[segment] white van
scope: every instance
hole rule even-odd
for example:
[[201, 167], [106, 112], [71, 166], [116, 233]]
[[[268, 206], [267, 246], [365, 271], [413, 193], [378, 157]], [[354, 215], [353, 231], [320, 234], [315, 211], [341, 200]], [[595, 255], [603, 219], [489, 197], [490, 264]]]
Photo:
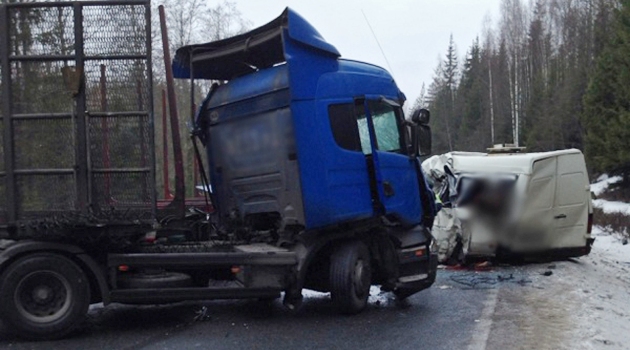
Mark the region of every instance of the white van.
[[591, 236], [592, 218], [592, 207], [588, 177], [583, 155], [577, 148], [559, 151], [536, 153], [507, 153], [497, 154], [462, 152], [455, 152], [433, 157], [423, 162], [423, 169], [433, 182], [434, 191], [448, 185], [448, 199], [444, 194], [445, 209], [438, 213], [433, 231], [441, 251], [441, 259], [450, 257], [459, 245], [458, 257], [487, 257], [506, 252], [519, 254], [552, 256], [562, 258], [589, 254], [593, 240]]

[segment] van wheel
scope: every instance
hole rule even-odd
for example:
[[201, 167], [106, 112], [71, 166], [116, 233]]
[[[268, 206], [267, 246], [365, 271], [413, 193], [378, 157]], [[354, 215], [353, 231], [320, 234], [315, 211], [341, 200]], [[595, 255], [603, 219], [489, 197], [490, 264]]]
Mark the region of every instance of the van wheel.
[[61, 338], [71, 332], [82, 323], [87, 313], [90, 300], [90, 293], [89, 282], [80, 267], [70, 260], [62, 256], [48, 253], [43, 253], [24, 257], [12, 263], [2, 275], [0, 289], [0, 316], [13, 333], [26, 338], [41, 340]]
[[367, 247], [362, 242], [357, 241], [343, 244], [331, 255], [330, 278], [330, 286], [331, 296], [339, 311], [345, 314], [355, 314], [360, 312], [366, 307], [370, 289], [371, 281], [371, 274], [370, 255]]

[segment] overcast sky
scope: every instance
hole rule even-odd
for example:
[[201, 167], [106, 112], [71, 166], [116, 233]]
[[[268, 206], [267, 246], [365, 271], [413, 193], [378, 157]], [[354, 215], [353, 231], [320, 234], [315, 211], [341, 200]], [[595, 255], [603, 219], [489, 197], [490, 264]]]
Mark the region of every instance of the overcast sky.
[[[439, 57], [443, 59], [447, 48], [450, 34], [452, 33], [461, 59], [475, 38], [481, 35], [484, 18], [489, 13], [494, 23], [499, 13], [500, 0], [303, 0], [235, 0], [239, 9], [245, 18], [253, 22], [253, 26], [257, 27], [270, 21], [280, 15], [286, 6], [293, 8], [315, 27], [327, 41], [334, 45], [344, 57], [364, 61], [382, 66], [392, 73], [400, 89], [407, 95], [407, 99], [412, 103], [420, 93], [422, 83], [430, 84]], [[386, 55], [391, 67], [389, 68], [361, 11], [365, 13]]]

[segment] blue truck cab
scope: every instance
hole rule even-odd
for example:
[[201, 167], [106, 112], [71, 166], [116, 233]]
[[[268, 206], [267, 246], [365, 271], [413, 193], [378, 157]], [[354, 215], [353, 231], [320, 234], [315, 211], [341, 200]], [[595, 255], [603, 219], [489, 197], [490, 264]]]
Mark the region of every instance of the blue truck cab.
[[[288, 8], [277, 19], [250, 32], [216, 42], [179, 48], [173, 62], [175, 78], [216, 80], [196, 115], [197, 134], [206, 147], [213, 204], [217, 210], [219, 229], [229, 232], [274, 231], [276, 245], [298, 253], [298, 274], [292, 290], [287, 290], [287, 297], [297, 299], [302, 287], [330, 291], [342, 309], [349, 312], [360, 311], [366, 303], [365, 287], [358, 281], [335, 281], [352, 266], [338, 266], [342, 260], [362, 261], [365, 276], [361, 277], [367, 284], [379, 284], [403, 297], [430, 286], [435, 279], [436, 259], [430, 248], [432, 238], [430, 233], [435, 207], [418, 163], [417, 138], [431, 138], [405, 119], [402, 108], [405, 98], [388, 71], [375, 65], [340, 58], [340, 53], [297, 13]], [[352, 288], [364, 291], [344, 291]]]

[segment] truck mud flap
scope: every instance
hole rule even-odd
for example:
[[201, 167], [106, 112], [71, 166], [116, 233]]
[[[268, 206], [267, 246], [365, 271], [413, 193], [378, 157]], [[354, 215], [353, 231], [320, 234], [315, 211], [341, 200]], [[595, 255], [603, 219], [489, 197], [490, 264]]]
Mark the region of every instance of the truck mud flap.
[[399, 264], [400, 275], [394, 293], [398, 298], [403, 299], [425, 289], [430, 287], [435, 281], [436, 277], [438, 261], [437, 254], [434, 253], [418, 257], [414, 254], [410, 255], [408, 250], [404, 250], [399, 253]]

